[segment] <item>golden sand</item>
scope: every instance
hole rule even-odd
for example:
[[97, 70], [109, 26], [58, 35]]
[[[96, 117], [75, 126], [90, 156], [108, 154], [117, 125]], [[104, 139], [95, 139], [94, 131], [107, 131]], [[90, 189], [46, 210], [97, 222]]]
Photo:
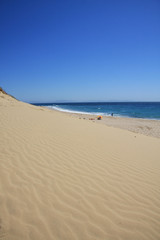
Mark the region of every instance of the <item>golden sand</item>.
[[71, 117], [75, 117], [79, 119], [85, 120], [89, 120], [96, 123], [123, 129], [148, 136], [157, 137], [155, 138], [160, 138], [160, 120], [154, 120], [135, 118], [116, 117], [107, 116], [103, 116], [101, 121], [97, 121], [97, 116], [93, 115], [85, 114], [67, 113], [62, 112], [64, 113], [62, 114], [67, 114], [71, 116]]
[[160, 240], [160, 139], [111, 127], [91, 121], [87, 121], [54, 111], [20, 102], [0, 92], [0, 239], [11, 240], [148, 240]]

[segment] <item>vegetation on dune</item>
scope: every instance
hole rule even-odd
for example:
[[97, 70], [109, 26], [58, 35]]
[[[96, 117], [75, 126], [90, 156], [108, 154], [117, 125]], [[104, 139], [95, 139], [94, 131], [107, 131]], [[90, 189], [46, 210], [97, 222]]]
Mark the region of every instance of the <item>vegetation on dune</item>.
[[17, 99], [15, 97], [9, 94], [5, 91], [4, 91], [2, 87], [0, 87], [0, 92], [9, 96], [15, 99]]

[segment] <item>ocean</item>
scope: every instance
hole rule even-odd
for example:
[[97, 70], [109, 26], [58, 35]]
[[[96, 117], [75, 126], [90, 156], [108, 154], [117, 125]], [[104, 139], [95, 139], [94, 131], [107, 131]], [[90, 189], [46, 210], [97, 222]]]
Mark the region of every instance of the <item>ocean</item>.
[[80, 103], [74, 102], [76, 103], [71, 102], [73, 103], [38, 103], [33, 105], [35, 105], [42, 106], [61, 111], [73, 113], [91, 114], [96, 115], [111, 116], [112, 113], [113, 115], [114, 116], [123, 117], [136, 118], [149, 119], [153, 119], [160, 120], [160, 102], [84, 102]]

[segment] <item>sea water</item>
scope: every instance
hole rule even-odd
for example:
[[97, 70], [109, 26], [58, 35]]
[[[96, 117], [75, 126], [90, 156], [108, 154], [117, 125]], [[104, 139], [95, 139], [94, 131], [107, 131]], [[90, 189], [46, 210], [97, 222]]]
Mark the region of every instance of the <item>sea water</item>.
[[48, 107], [54, 109], [61, 111], [75, 113], [89, 114], [98, 115], [109, 116], [113, 114], [113, 116], [126, 117], [136, 118], [151, 119], [155, 119], [160, 120], [160, 102], [84, 102], [80, 103], [74, 102], [76, 103], [71, 102], [73, 103], [45, 103], [33, 104], [35, 105]]

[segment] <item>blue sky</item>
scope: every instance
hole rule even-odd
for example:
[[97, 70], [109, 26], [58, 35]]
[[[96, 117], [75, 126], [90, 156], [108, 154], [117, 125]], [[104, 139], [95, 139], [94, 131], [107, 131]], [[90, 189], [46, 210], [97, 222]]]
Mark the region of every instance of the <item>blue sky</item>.
[[8, 92], [21, 100], [29, 102], [79, 101], [160, 101], [160, 0], [136, 0], [132, 1], [124, 0], [45, 0], [0, 0], [0, 85]]

